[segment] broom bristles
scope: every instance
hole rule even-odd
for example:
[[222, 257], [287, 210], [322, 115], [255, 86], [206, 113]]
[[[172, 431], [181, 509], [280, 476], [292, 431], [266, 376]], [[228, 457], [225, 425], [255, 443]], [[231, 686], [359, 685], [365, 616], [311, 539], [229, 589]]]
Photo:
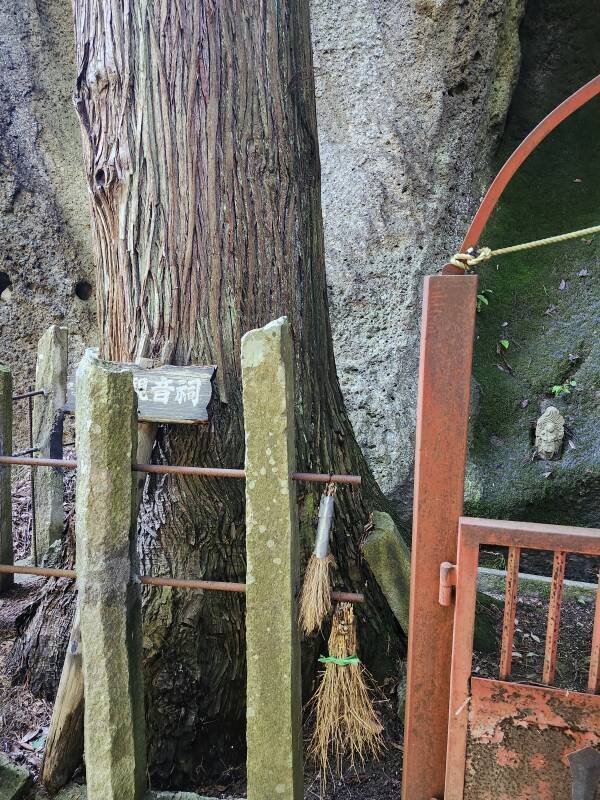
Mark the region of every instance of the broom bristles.
[[307, 566], [301, 594], [299, 615], [301, 628], [305, 635], [309, 635], [320, 628], [325, 617], [329, 614], [332, 604], [331, 599], [330, 570], [335, 561], [329, 553], [325, 558], [319, 558], [312, 553]]
[[[381, 722], [374, 709], [368, 683], [371, 677], [361, 663], [342, 665], [327, 663], [320, 685], [311, 702], [316, 724], [309, 745], [309, 754], [317, 763], [320, 774], [322, 793], [326, 785], [328, 772], [334, 770], [340, 776], [344, 759], [348, 759], [350, 766], [355, 769], [358, 762], [363, 766], [367, 755], [378, 759], [384, 747]], [[329, 655], [340, 658], [356, 655], [357, 644], [356, 627], [352, 606], [344, 603], [339, 605], [335, 612], [329, 644]]]

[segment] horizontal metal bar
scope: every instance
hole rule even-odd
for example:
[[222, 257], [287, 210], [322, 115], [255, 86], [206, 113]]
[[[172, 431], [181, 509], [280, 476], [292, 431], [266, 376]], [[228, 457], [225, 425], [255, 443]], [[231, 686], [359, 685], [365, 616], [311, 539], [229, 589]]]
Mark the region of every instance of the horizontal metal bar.
[[44, 395], [47, 393], [43, 390], [33, 390], [24, 393], [12, 396], [12, 401], [14, 402], [33, 397], [38, 396]]
[[[155, 474], [175, 474], [195, 476], [230, 478], [236, 478], [241, 479], [245, 478], [245, 469], [226, 468], [144, 464], [132, 464], [132, 471]], [[18, 456], [0, 456], [0, 465], [22, 465], [34, 467], [42, 467], [46, 466], [60, 468], [77, 469], [77, 462], [73, 460], [42, 458], [30, 458]], [[361, 476], [355, 475], [307, 473], [292, 473], [292, 479], [299, 481], [361, 485]]]
[[225, 468], [201, 467], [169, 465], [141, 464], [133, 464], [132, 470], [138, 472], [154, 474], [173, 474], [193, 476], [215, 477], [228, 478], [236, 478], [241, 479], [245, 478], [245, 472], [243, 469]]
[[27, 565], [6, 565], [0, 564], [0, 573], [9, 574], [21, 574], [36, 575], [46, 577], [62, 577], [71, 579], [75, 579], [76, 575], [74, 570], [47, 568], [36, 567]]
[[177, 588], [216, 591], [234, 592], [241, 593], [246, 592], [246, 585], [243, 583], [219, 582], [215, 581], [191, 580], [179, 579], [165, 577], [143, 576], [139, 576], [139, 582], [145, 585]]
[[360, 485], [362, 481], [361, 475], [336, 474], [302, 473], [294, 472], [291, 476], [293, 480], [304, 482], [311, 482], [330, 483], [343, 484]]
[[[220, 591], [242, 593], [246, 593], [246, 584], [229, 582], [179, 579], [170, 577], [138, 576], [139, 582], [145, 585], [198, 590]], [[27, 565], [0, 565], [0, 573], [17, 574], [27, 574], [45, 577], [62, 577], [76, 580], [76, 572], [72, 570], [36, 567]], [[331, 596], [334, 601], [364, 603], [364, 594], [360, 593], [340, 592], [332, 592]]]
[[0, 465], [18, 465], [36, 467], [44, 467], [44, 466], [60, 468], [73, 469], [77, 469], [77, 462], [73, 460], [54, 459], [46, 458], [36, 458], [16, 456], [0, 456]]
[[365, 599], [364, 594], [360, 593], [341, 592], [333, 591], [332, 590], [331, 595], [332, 600], [339, 602], [364, 603]]
[[486, 519], [462, 517], [460, 521], [460, 528], [465, 542], [471, 545], [490, 544], [509, 547], [514, 546], [523, 549], [562, 551], [595, 556], [600, 555], [600, 529], [572, 527], [540, 523], [492, 520]]
[[27, 449], [26, 449], [12, 454], [13, 457], [19, 457], [41, 451], [39, 447], [32, 447]]

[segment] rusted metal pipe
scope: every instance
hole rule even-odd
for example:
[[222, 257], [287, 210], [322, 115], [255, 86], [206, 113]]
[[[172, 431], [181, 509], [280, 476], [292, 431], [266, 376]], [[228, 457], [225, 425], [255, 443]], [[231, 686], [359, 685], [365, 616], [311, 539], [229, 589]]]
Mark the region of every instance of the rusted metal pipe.
[[169, 465], [141, 464], [135, 464], [131, 466], [133, 471], [154, 474], [173, 474], [195, 476], [230, 478], [245, 478], [245, 473], [244, 469], [201, 467]]
[[11, 574], [22, 574], [35, 575], [45, 577], [62, 577], [72, 579], [76, 579], [76, 574], [74, 570], [47, 568], [38, 567], [26, 565], [0, 565], [0, 573]]
[[297, 481], [308, 482], [331, 483], [343, 484], [360, 485], [362, 481], [361, 476], [357, 475], [330, 474], [308, 473], [296, 473], [292, 473], [292, 479]]
[[178, 579], [165, 577], [143, 576], [139, 576], [139, 582], [145, 585], [189, 589], [242, 593], [246, 591], [246, 585], [242, 583]]
[[[241, 469], [149, 464], [133, 464], [132, 471], [156, 474], [175, 474], [196, 476], [245, 479], [245, 470]], [[42, 467], [46, 466], [70, 469], [77, 469], [77, 462], [73, 460], [42, 458], [30, 458], [18, 456], [0, 456], [0, 465], [21, 465], [35, 467]], [[350, 475], [323, 473], [292, 473], [292, 479], [298, 481], [360, 485], [362, 480], [360, 475]]]
[[12, 401], [14, 402], [29, 398], [31, 398], [36, 396], [45, 395], [45, 390], [30, 390], [24, 393], [12, 396]]
[[45, 466], [70, 469], [77, 469], [77, 462], [73, 460], [56, 459], [46, 458], [36, 458], [16, 456], [0, 456], [0, 465], [19, 465], [35, 467], [41, 467]]
[[[33, 557], [34, 567], [38, 565], [37, 537], [35, 493], [35, 473], [31, 469], [29, 474], [30, 480], [31, 524], [31, 550]], [[28, 420], [29, 450], [34, 451], [33, 434], [33, 403], [34, 391], [30, 385], [28, 393]]]
[[39, 452], [41, 448], [37, 447], [30, 447], [32, 448], [25, 449], [12, 454], [10, 454], [14, 457], [19, 457], [32, 454], [32, 453]]
[[[140, 583], [146, 585], [197, 590], [220, 591], [242, 593], [246, 593], [246, 583], [241, 583], [185, 579], [157, 576], [137, 576]], [[76, 579], [76, 572], [72, 570], [36, 567], [27, 565], [0, 565], [0, 573], [7, 573], [28, 574], [37, 576]], [[363, 603], [365, 598], [363, 593], [337, 592], [332, 592], [331, 596], [333, 600], [344, 602]]]

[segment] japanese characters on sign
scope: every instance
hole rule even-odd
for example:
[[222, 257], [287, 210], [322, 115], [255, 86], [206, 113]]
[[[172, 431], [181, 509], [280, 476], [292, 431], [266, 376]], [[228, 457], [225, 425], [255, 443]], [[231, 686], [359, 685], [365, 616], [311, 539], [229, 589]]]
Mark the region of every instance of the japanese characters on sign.
[[[179, 367], [170, 365], [148, 369], [129, 364], [123, 364], [123, 369], [132, 369], [134, 387], [138, 400], [138, 417], [140, 421], [190, 424], [208, 422], [208, 407], [212, 394], [212, 381], [216, 370], [214, 366], [199, 366]], [[73, 378], [67, 383], [67, 399], [64, 409], [66, 413], [73, 413], [75, 409], [75, 379]]]

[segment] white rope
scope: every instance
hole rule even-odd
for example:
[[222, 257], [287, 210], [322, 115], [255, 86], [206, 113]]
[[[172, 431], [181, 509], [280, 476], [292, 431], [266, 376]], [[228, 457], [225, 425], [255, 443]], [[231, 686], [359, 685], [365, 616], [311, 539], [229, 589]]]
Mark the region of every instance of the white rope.
[[483, 247], [476, 249], [471, 247], [464, 253], [457, 253], [450, 259], [449, 263], [462, 269], [466, 269], [497, 256], [523, 251], [570, 240], [593, 234], [600, 233], [600, 224], [596, 226], [520, 244], [505, 247], [493, 250], [488, 247]]

